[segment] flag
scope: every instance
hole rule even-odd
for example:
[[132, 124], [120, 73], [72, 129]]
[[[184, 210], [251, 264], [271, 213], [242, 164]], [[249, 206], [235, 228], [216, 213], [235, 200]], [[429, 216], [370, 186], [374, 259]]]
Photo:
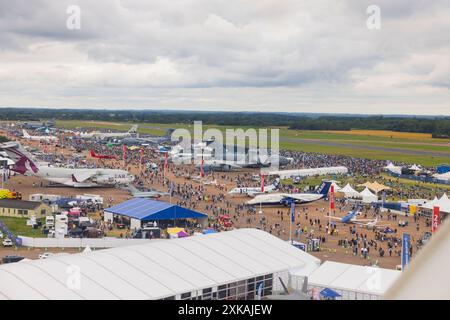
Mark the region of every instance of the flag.
[[335, 209], [335, 200], [334, 189], [334, 185], [331, 185], [330, 198], [330, 209], [333, 210]]
[[140, 163], [143, 164], [144, 164], [144, 150], [142, 147], [140, 150]]
[[165, 152], [165, 158], [164, 165], [164, 169], [167, 169], [168, 167], [168, 152]]
[[200, 175], [202, 178], [203, 178], [205, 174], [204, 171], [204, 160], [202, 157], [201, 166], [200, 170], [201, 168]]
[[292, 200], [291, 205], [291, 220], [294, 224], [295, 220], [295, 201]]
[[264, 193], [265, 176], [263, 175], [261, 175], [261, 192]]
[[410, 244], [410, 235], [406, 233], [404, 233], [402, 239], [402, 256], [401, 261], [402, 267], [402, 271], [404, 271], [406, 266], [409, 264], [410, 260], [409, 252]]
[[172, 182], [170, 183], [169, 192], [170, 196], [173, 196], [174, 190], [174, 183]]
[[432, 226], [432, 233], [434, 234], [437, 230], [438, 227], [440, 223], [440, 207], [436, 206], [433, 209]]

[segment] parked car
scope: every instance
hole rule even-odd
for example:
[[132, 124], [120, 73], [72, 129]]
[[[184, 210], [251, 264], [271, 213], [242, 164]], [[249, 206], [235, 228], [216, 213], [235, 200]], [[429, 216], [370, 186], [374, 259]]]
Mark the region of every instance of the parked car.
[[6, 238], [2, 243], [4, 247], [12, 247], [13, 245], [13, 243], [11, 239], [7, 238]]
[[54, 256], [54, 253], [48, 252], [46, 252], [38, 255], [39, 259], [46, 259], [50, 257]]
[[3, 264], [10, 263], [18, 262], [24, 259], [24, 257], [15, 255], [8, 255], [2, 258], [2, 262]]

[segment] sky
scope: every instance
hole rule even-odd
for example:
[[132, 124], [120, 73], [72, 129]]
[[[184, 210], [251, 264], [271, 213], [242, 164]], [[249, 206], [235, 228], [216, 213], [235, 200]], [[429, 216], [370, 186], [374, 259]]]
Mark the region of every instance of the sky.
[[[0, 0], [0, 107], [24, 107], [199, 110], [210, 111], [255, 111], [389, 114], [450, 115], [450, 0], [316, 0], [312, 1], [292, 0], [153, 0], [149, 1], [137, 0]], [[373, 11], [366, 12], [370, 4], [380, 8], [380, 20], [374, 20]], [[74, 5], [80, 9], [79, 21], [68, 8]], [[379, 22], [380, 29], [367, 28], [368, 22]]]

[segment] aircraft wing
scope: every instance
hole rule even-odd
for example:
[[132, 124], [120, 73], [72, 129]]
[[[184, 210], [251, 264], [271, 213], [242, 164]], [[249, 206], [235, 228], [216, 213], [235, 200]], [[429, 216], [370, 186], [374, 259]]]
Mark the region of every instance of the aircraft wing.
[[281, 202], [281, 201], [285, 196], [285, 194], [266, 194], [262, 195], [258, 195], [254, 198], [253, 199], [246, 202], [246, 203], [250, 205], [254, 205], [262, 203], [274, 203]]
[[342, 219], [341, 217], [329, 216], [323, 216], [328, 219], [337, 221], [341, 221]]
[[367, 223], [372, 222], [375, 220], [373, 219], [352, 219], [351, 221], [354, 223]]
[[94, 172], [89, 172], [87, 173], [82, 171], [78, 171], [73, 174], [72, 173], [72, 178], [73, 182], [79, 182], [77, 183], [84, 182], [89, 179], [96, 175], [96, 173]]

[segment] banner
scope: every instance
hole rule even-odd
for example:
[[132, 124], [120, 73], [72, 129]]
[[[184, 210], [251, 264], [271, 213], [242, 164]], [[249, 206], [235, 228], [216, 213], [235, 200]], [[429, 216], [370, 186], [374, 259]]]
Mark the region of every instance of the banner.
[[140, 163], [141, 165], [144, 164], [144, 150], [142, 147], [140, 150]]
[[204, 160], [202, 157], [200, 174], [201, 178], [203, 178], [205, 174], [204, 171]]
[[261, 192], [264, 193], [265, 178], [265, 176], [263, 175], [261, 175]]
[[334, 185], [331, 185], [330, 198], [330, 209], [333, 210], [335, 209], [335, 200], [334, 189]]
[[434, 234], [436, 232], [438, 227], [440, 223], [440, 207], [436, 206], [433, 209], [432, 226], [432, 234]]
[[402, 237], [402, 255], [401, 259], [402, 271], [406, 269], [405, 268], [410, 262], [409, 247], [410, 249], [410, 235], [406, 233], [404, 233]]
[[295, 220], [295, 203], [293, 200], [291, 203], [291, 220], [294, 224]]
[[168, 152], [165, 152], [164, 168], [165, 169], [169, 168], [168, 167]]

